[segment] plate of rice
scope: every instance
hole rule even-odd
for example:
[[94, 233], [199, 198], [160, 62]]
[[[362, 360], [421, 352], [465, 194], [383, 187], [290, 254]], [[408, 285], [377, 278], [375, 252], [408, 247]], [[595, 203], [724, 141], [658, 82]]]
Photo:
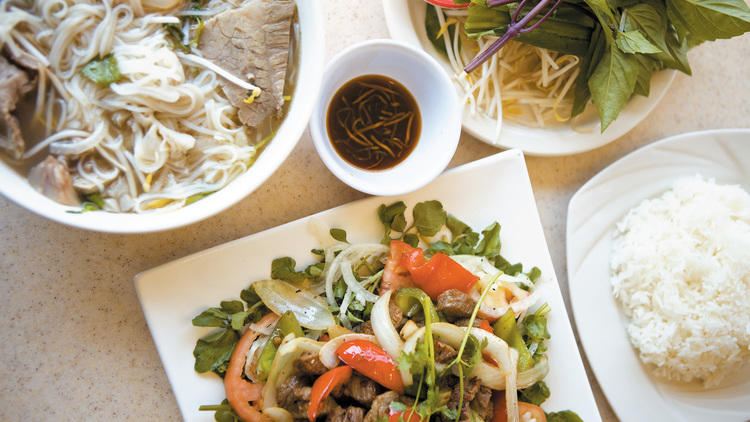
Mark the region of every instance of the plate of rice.
[[747, 421], [750, 414], [750, 242], [750, 165], [740, 157], [750, 157], [750, 129], [730, 129], [688, 133], [655, 142], [620, 159], [587, 182], [570, 200], [567, 225], [567, 265], [572, 308], [581, 342], [595, 375], [615, 412], [621, 420]]

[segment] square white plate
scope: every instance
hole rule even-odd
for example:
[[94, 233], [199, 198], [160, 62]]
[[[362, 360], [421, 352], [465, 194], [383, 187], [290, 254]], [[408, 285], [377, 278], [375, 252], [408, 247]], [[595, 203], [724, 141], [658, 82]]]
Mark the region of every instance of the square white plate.
[[609, 259], [615, 224], [632, 208], [645, 199], [654, 197], [669, 189], [676, 179], [700, 174], [714, 179], [718, 184], [738, 184], [750, 192], [750, 129], [736, 129], [688, 133], [653, 143], [628, 155], [606, 168], [583, 186], [572, 198], [569, 204], [567, 226], [567, 261], [569, 285], [574, 318], [582, 344], [595, 375], [614, 410], [622, 421], [747, 421], [750, 417], [750, 365], [745, 365], [744, 370], [725, 380], [717, 389], [705, 390], [697, 383], [680, 384], [665, 381], [650, 375], [649, 368], [641, 364], [636, 351], [630, 344], [625, 330], [627, 320], [611, 293]]
[[449, 171], [424, 188], [402, 197], [372, 197], [335, 208], [180, 259], [137, 275], [135, 285], [151, 332], [184, 419], [190, 421], [213, 421], [213, 412], [198, 412], [199, 404], [217, 404], [225, 397], [221, 380], [213, 374], [199, 374], [194, 371], [193, 349], [197, 339], [207, 334], [212, 329], [193, 327], [190, 320], [205, 308], [216, 305], [222, 300], [234, 298], [253, 281], [268, 277], [271, 261], [279, 256], [292, 256], [300, 267], [315, 261], [309, 250], [319, 246], [315, 228], [345, 228], [351, 242], [378, 241], [382, 235], [382, 227], [376, 215], [377, 205], [402, 200], [411, 208], [417, 202], [433, 199], [440, 200], [446, 210], [479, 231], [497, 220], [502, 226], [503, 255], [512, 262], [522, 262], [527, 269], [535, 265], [542, 270], [543, 278], [539, 281], [543, 299], [553, 308], [547, 320], [551, 337], [548, 354], [551, 371], [545, 380], [551, 391], [551, 398], [542, 406], [548, 411], [572, 409], [588, 422], [601, 420], [580, 357], [557, 282], [539, 218], [522, 153], [512, 149]]

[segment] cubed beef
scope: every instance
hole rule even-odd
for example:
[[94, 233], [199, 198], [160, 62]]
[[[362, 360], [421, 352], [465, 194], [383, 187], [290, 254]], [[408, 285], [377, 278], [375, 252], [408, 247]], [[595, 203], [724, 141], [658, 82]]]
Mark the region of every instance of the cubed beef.
[[363, 422], [364, 418], [364, 411], [361, 407], [351, 406], [345, 409], [340, 406], [336, 406], [333, 411], [329, 413], [326, 419], [327, 422]]
[[370, 405], [376, 397], [378, 393], [378, 384], [368, 378], [355, 374], [351, 377], [350, 381], [340, 388], [335, 390], [333, 394], [337, 398], [342, 397], [348, 397], [364, 405]]
[[296, 370], [305, 375], [316, 376], [322, 375], [329, 369], [323, 365], [319, 358], [318, 354], [312, 353], [306, 353], [296, 360], [294, 364]]
[[452, 321], [470, 316], [475, 306], [475, 301], [466, 294], [456, 289], [451, 289], [439, 294], [437, 301], [437, 309], [445, 314], [448, 319]]
[[435, 358], [436, 362], [440, 363], [447, 364], [454, 360], [457, 356], [457, 352], [454, 348], [447, 344], [437, 340], [433, 343], [435, 343]]
[[374, 331], [373, 331], [371, 322], [369, 321], [365, 321], [365, 322], [356, 327], [355, 328], [354, 330], [359, 333], [365, 334], [374, 335]]

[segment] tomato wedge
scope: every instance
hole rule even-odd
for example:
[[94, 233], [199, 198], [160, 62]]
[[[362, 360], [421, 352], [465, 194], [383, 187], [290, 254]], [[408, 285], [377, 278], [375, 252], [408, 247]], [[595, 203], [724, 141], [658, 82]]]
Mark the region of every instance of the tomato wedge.
[[434, 5], [445, 8], [463, 8], [467, 7], [470, 3], [461, 4], [457, 4], [452, 0], [426, 0], [426, 3], [427, 2]]
[[352, 373], [352, 368], [348, 366], [339, 366], [328, 371], [316, 379], [312, 387], [310, 401], [308, 409], [308, 417], [310, 422], [314, 422], [317, 417], [321, 404], [330, 394], [337, 387], [346, 383], [350, 380]]
[[472, 287], [480, 279], [448, 256], [442, 253], [437, 253], [427, 260], [421, 248], [412, 248], [402, 254], [400, 262], [409, 272], [414, 283], [434, 300], [445, 290], [457, 289], [467, 294]]
[[[506, 406], [505, 391], [494, 391], [493, 396], [494, 414], [491, 422], [507, 422], [508, 418]], [[523, 421], [523, 415], [528, 414], [538, 422], [546, 422], [547, 420], [545, 412], [540, 407], [530, 403], [520, 401], [518, 402], [519, 414]]]
[[[247, 353], [255, 340], [258, 337], [259, 333], [249, 328], [241, 337], [233, 350], [227, 370], [224, 379], [224, 383], [227, 400], [237, 415], [245, 422], [261, 422], [261, 413], [253, 406], [248, 402], [253, 402], [259, 400], [261, 396], [263, 386], [260, 384], [252, 383], [242, 378]], [[269, 327], [273, 325], [278, 318], [274, 313], [268, 313], [256, 325], [263, 327]]]
[[337, 350], [336, 353], [340, 360], [350, 367], [385, 387], [391, 390], [401, 393], [405, 390], [400, 373], [395, 362], [386, 351], [367, 340], [352, 340], [342, 344]]
[[413, 287], [414, 285], [408, 270], [400, 262], [403, 254], [413, 249], [410, 245], [401, 241], [391, 241], [390, 246], [390, 253], [385, 265], [382, 281], [380, 287], [380, 295], [389, 290], [397, 290], [406, 287]]

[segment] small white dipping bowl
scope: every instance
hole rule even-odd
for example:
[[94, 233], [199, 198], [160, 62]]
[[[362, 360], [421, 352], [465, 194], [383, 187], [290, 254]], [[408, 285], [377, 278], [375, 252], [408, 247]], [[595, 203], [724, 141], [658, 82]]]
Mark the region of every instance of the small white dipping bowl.
[[[366, 193], [385, 196], [400, 195], [417, 189], [427, 184], [443, 171], [451, 159], [457, 146], [461, 129], [461, 110], [456, 92], [448, 76], [437, 61], [424, 52], [397, 41], [387, 40], [373, 40], [354, 45], [338, 54], [327, 66], [319, 97], [312, 114], [310, 125], [313, 140], [320, 157], [332, 173], [349, 186]], [[359, 76], [371, 74], [382, 75], [394, 79], [407, 88], [417, 102], [421, 118], [421, 129], [416, 146], [406, 158], [393, 167], [381, 170], [366, 170], [353, 166], [339, 156], [328, 137], [326, 119], [330, 101], [337, 91], [349, 81]]]

